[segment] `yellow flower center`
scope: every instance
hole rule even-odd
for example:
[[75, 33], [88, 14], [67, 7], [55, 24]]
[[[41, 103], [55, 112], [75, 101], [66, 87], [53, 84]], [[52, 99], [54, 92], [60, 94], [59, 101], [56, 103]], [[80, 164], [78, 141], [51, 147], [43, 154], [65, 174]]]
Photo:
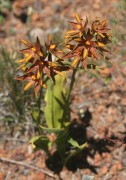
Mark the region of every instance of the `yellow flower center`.
[[35, 80], [36, 79], [35, 75], [33, 75], [31, 76], [32, 80]]
[[86, 45], [90, 45], [90, 41], [86, 41], [85, 45], [86, 43]]
[[50, 45], [50, 49], [55, 49], [56, 45], [52, 45], [54, 44]]
[[81, 25], [79, 23], [77, 26], [78, 29], [81, 29]]

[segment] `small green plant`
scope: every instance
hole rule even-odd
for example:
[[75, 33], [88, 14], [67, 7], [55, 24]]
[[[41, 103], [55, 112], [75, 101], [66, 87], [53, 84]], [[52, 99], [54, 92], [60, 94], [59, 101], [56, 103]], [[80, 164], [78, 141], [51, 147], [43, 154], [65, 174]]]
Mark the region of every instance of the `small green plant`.
[[10, 0], [0, 0], [0, 10], [4, 8], [10, 9], [11, 8], [11, 4]]
[[5, 11], [6, 9], [10, 10], [11, 8], [11, 2], [8, 0], [0, 0], [0, 24], [4, 24], [6, 19], [6, 15], [7, 16], [5, 12], [7, 11]]
[[13, 122], [17, 121], [18, 118], [19, 120], [18, 122], [25, 118], [25, 98], [23, 90], [22, 92], [23, 84], [20, 82], [17, 83], [14, 78], [14, 77], [16, 73], [17, 64], [15, 61], [17, 57], [16, 53], [14, 51], [10, 52], [4, 47], [2, 45], [0, 48], [0, 88], [1, 92], [5, 92], [7, 100], [8, 100], [7, 103], [6, 108], [7, 106], [11, 107], [11, 111], [9, 117], [8, 114], [3, 117], [3, 120], [10, 122], [10, 121]]
[[[20, 51], [26, 56], [22, 59], [17, 61], [20, 65], [19, 67], [22, 71], [22, 76], [17, 77], [17, 80], [24, 80], [28, 81], [24, 88], [26, 90], [33, 86], [35, 94], [38, 99], [42, 97], [41, 92], [45, 93], [45, 97], [44, 99], [46, 104], [43, 113], [44, 111], [45, 122], [41, 123], [39, 114], [34, 117], [36, 117], [39, 129], [39, 136], [33, 137], [30, 142], [35, 150], [39, 149], [43, 149], [51, 158], [52, 154], [57, 154], [60, 159], [62, 166], [67, 164], [70, 158], [74, 156], [88, 146], [85, 141], [79, 142], [75, 139], [73, 137], [70, 132], [72, 127], [71, 114], [70, 103], [71, 105], [71, 93], [73, 89], [76, 78], [76, 74], [80, 69], [86, 71], [92, 69], [97, 70], [97, 68], [101, 68], [100, 66], [103, 60], [108, 61], [108, 57], [104, 54], [110, 53], [106, 46], [111, 42], [111, 35], [107, 32], [110, 30], [107, 26], [107, 21], [105, 20], [100, 21], [99, 18], [95, 21], [89, 26], [88, 20], [87, 16], [85, 22], [76, 14], [75, 15], [76, 22], [69, 22], [72, 27], [66, 34], [64, 38], [64, 42], [58, 45], [53, 44], [51, 35], [43, 47], [40, 43], [39, 38], [37, 38], [37, 42], [33, 44], [25, 40], [21, 40], [23, 44], [26, 45], [26, 48]], [[71, 79], [68, 85], [67, 78], [68, 80], [67, 74], [71, 72]]]

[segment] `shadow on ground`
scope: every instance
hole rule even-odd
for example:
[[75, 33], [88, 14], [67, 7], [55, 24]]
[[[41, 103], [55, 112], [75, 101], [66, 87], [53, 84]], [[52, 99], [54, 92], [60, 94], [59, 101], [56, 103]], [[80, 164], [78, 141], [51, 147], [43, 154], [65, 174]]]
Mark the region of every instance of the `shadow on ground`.
[[[88, 137], [87, 130], [87, 129], [90, 125], [91, 119], [92, 119], [92, 115], [90, 111], [88, 109], [84, 112], [84, 116], [79, 120], [82, 122], [79, 122], [75, 119], [72, 123], [69, 129], [70, 135], [71, 137], [79, 143], [79, 145], [83, 144], [87, 142], [89, 146], [78, 154], [70, 159], [66, 165], [66, 168], [71, 171], [74, 172], [78, 169], [88, 169], [92, 172], [96, 174], [97, 174], [97, 170], [98, 166], [94, 166], [89, 163], [88, 161], [88, 157], [92, 158], [93, 160], [97, 152], [100, 155], [105, 152], [110, 153], [111, 153], [110, 147], [116, 146], [118, 143], [120, 144], [124, 143], [125, 145], [126, 141], [126, 132], [120, 133], [123, 134], [125, 136], [123, 139], [123, 140], [113, 134], [109, 137], [107, 136], [108, 132], [107, 129], [105, 133], [105, 138], [101, 139], [96, 139], [92, 137]], [[62, 160], [57, 151], [51, 156], [51, 157], [46, 160], [46, 164], [49, 169], [55, 173], [59, 174], [62, 171], [63, 167]]]

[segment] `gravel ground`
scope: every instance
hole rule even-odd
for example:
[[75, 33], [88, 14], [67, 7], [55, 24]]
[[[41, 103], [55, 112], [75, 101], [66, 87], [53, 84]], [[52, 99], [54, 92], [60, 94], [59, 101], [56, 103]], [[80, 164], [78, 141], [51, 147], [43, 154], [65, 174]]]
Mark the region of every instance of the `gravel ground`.
[[[56, 178], [59, 179], [59, 175], [62, 180], [119, 180], [126, 180], [126, 85], [125, 81], [126, 77], [126, 48], [125, 15], [126, 17], [125, 11], [126, 5], [122, 4], [123, 1], [115, 0], [108, 1], [100, 0], [78, 0], [74, 1], [70, 0], [52, 0], [54, 1], [41, 0], [17, 1], [11, 1], [10, 9], [4, 7], [3, 12], [5, 20], [0, 27], [0, 43], [4, 46], [11, 52], [20, 47], [19, 40], [26, 38], [34, 40], [37, 35], [42, 39], [43, 35], [48, 35], [51, 31], [55, 36], [55, 41], [59, 42], [59, 39], [63, 37], [58, 35], [59, 32], [65, 33], [65, 26], [68, 26], [67, 21], [72, 19], [75, 11], [84, 18], [88, 14], [89, 19], [93, 20], [98, 17], [108, 20], [112, 29], [114, 43], [112, 46], [112, 52], [111, 57], [112, 64], [111, 68], [106, 67], [104, 71], [98, 73], [96, 78], [90, 74], [93, 72], [86, 73], [80, 72], [77, 76], [77, 81], [74, 89], [72, 93], [72, 101], [71, 108], [73, 112], [71, 117], [75, 120], [79, 111], [85, 116], [82, 119], [86, 127], [82, 132], [85, 136], [85, 138], [89, 145], [88, 149], [82, 152], [79, 156], [74, 159], [77, 164], [76, 171], [72, 171], [65, 167]], [[27, 119], [25, 123], [18, 123], [18, 120], [14, 121], [17, 125], [13, 127], [13, 123], [7, 124], [2, 121], [3, 117], [6, 115], [19, 118], [18, 114], [15, 116], [12, 115], [15, 113], [7, 90], [0, 88], [0, 98], [1, 100], [0, 107], [0, 180], [4, 179], [9, 180], [38, 180], [53, 179], [48, 173], [53, 173], [46, 167], [45, 163], [46, 155], [40, 151], [33, 153], [31, 146], [28, 143], [29, 138], [35, 133], [29, 113], [27, 115]], [[35, 170], [30, 167], [26, 167], [26, 163], [45, 170], [48, 174]], [[9, 160], [19, 161], [25, 163], [22, 165], [18, 165], [1, 158], [5, 158]]]

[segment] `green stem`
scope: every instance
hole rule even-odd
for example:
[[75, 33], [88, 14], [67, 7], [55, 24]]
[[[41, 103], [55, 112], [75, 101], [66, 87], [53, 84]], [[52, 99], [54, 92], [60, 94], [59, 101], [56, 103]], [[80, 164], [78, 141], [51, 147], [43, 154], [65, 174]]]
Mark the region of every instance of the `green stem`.
[[71, 94], [74, 84], [75, 80], [75, 76], [79, 66], [80, 61], [79, 61], [76, 67], [76, 68], [73, 69], [72, 78], [71, 80], [69, 89], [66, 101], [66, 103], [69, 103], [69, 101]]
[[[41, 101], [43, 97], [42, 94], [42, 87], [40, 87], [40, 92], [38, 100], [37, 104], [38, 102], [38, 124], [42, 123], [41, 122]], [[44, 82], [45, 84], [47, 82], [48, 78], [46, 78]]]
[[80, 62], [80, 60], [77, 64], [76, 68], [73, 69], [73, 71], [71, 80], [69, 89], [66, 100], [64, 111], [62, 120], [61, 124], [61, 128], [64, 127], [64, 121], [66, 121], [68, 116], [69, 118], [70, 116], [70, 115], [69, 111], [70, 113], [69, 102], [71, 94], [75, 81], [75, 76], [79, 66]]
[[64, 165], [66, 165], [71, 158], [79, 153], [85, 148], [89, 145], [86, 143], [84, 145], [83, 143], [83, 148], [82, 149], [80, 148], [73, 150], [64, 160]]
[[38, 100], [38, 124], [42, 123], [41, 122], [41, 115], [40, 117], [41, 111], [41, 106], [42, 92], [42, 87], [40, 87], [40, 92]]

